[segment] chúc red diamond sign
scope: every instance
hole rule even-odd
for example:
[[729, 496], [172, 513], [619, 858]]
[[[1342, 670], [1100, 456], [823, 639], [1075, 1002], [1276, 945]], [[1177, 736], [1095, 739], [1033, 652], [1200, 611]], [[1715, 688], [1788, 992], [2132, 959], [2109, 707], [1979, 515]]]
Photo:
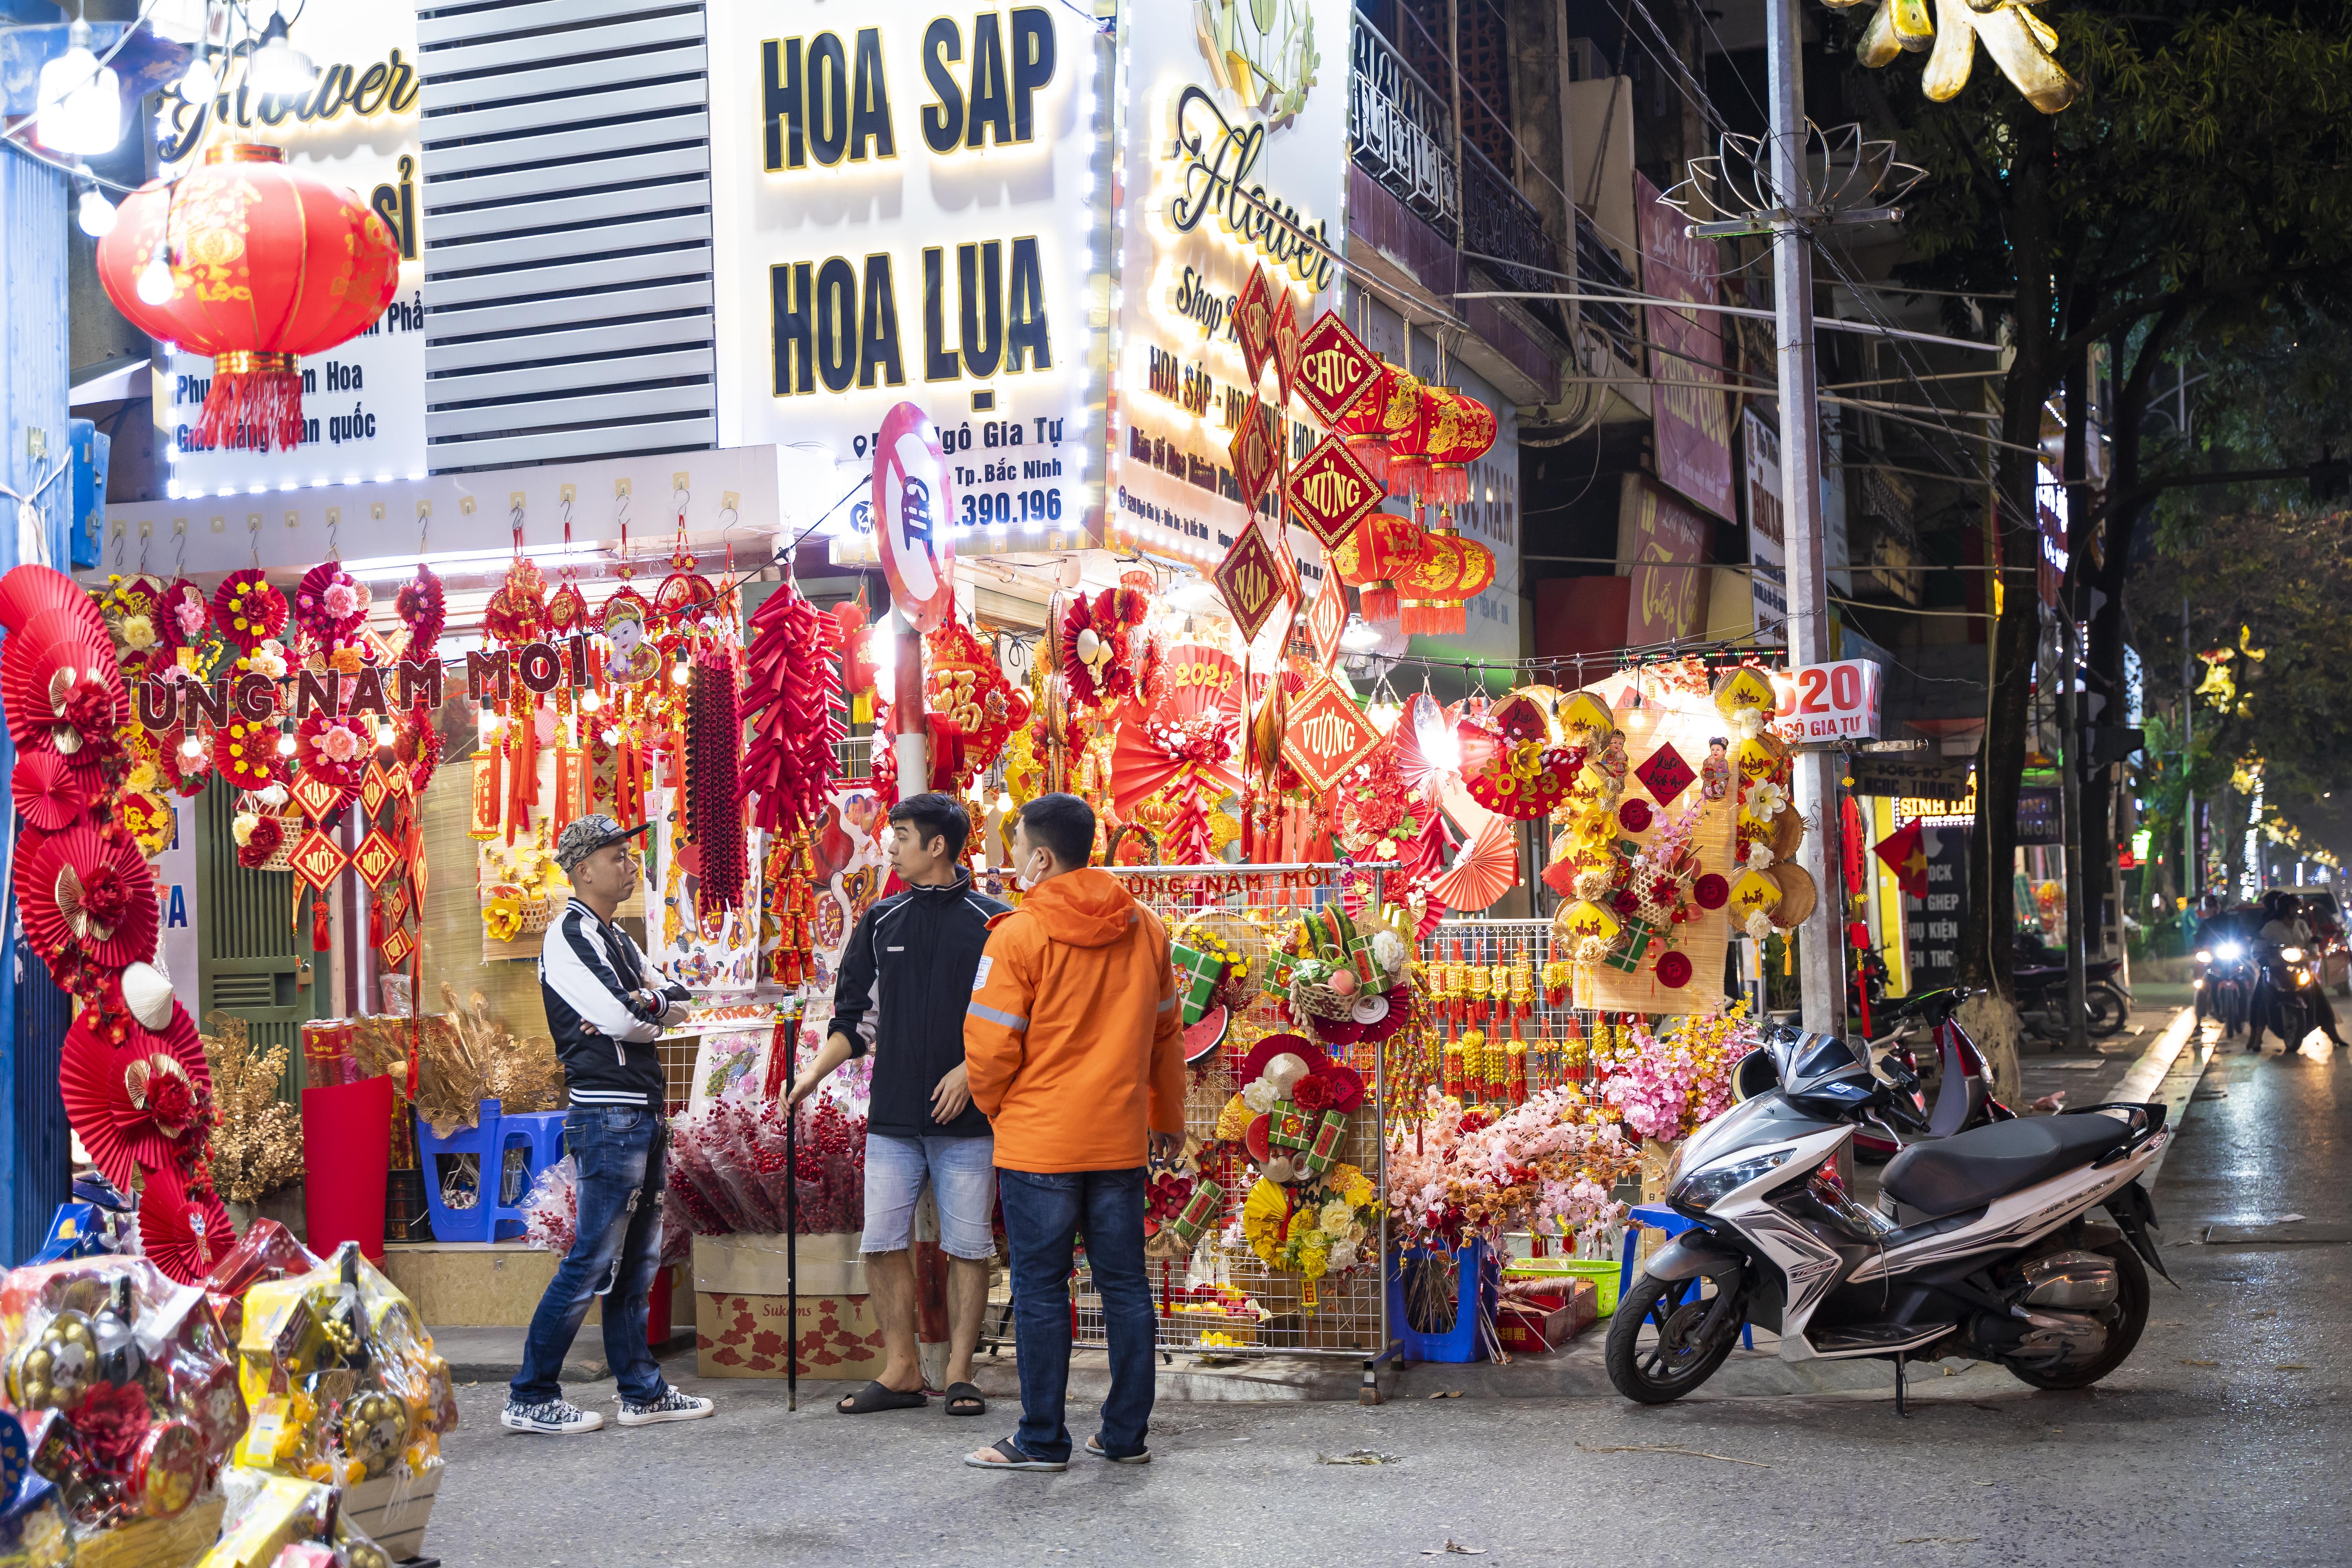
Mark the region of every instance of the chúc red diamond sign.
[[290, 798], [312, 822], [321, 822], [342, 803], [341, 788], [315, 773], [305, 770], [297, 774], [289, 789]]
[[1696, 780], [1696, 774], [1672, 745], [1663, 744], [1633, 772], [1661, 806], [1668, 805]]
[[314, 827], [308, 831], [295, 847], [291, 857], [291, 868], [297, 876], [322, 893], [350, 863], [350, 858], [320, 829]]
[[1313, 644], [1318, 666], [1328, 672], [1341, 653], [1340, 640], [1349, 621], [1346, 595], [1339, 581], [1339, 574], [1327, 559], [1320, 588], [1307, 614], [1307, 630]]
[[1213, 575], [1228, 608], [1246, 641], [1254, 641], [1269, 618], [1288, 600], [1276, 553], [1253, 519], [1245, 524]]
[[1286, 288], [1276, 289], [1271, 352], [1276, 374], [1277, 408], [1286, 417], [1303, 357], [1303, 338], [1296, 301]]
[[1385, 489], [1342, 439], [1328, 435], [1289, 476], [1289, 506], [1299, 521], [1328, 551], [1336, 551], [1385, 499]]
[[1251, 393], [1254, 396], [1265, 366], [1273, 351], [1276, 287], [1271, 283], [1262, 267], [1254, 267], [1234, 306], [1234, 330], [1244, 361]]
[[393, 791], [393, 783], [379, 762], [370, 763], [360, 788], [360, 800], [367, 815], [372, 818], [376, 816]]
[[370, 832], [352, 857], [352, 865], [371, 889], [376, 889], [399, 863], [400, 858], [396, 847], [389, 837], [379, 827]]
[[1289, 701], [1281, 754], [1315, 792], [1331, 790], [1351, 769], [1370, 756], [1381, 739], [1379, 731], [1335, 682], [1318, 677], [1308, 690]]
[[1327, 310], [1311, 324], [1303, 337], [1297, 392], [1319, 423], [1333, 426], [1379, 377], [1381, 363], [1334, 311]]
[[1238, 484], [1244, 507], [1253, 509], [1274, 483], [1277, 476], [1280, 450], [1274, 413], [1265, 405], [1253, 399], [1248, 403], [1228, 449], [1233, 471]]
[[380, 950], [383, 960], [388, 969], [397, 970], [404, 966], [416, 947], [415, 938], [404, 927], [395, 927], [388, 934]]

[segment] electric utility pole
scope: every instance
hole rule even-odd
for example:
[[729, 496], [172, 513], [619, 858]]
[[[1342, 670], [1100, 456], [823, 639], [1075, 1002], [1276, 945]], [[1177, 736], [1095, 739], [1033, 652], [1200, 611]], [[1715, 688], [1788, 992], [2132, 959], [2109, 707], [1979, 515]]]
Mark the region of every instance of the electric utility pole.
[[[1801, 0], [1765, 0], [1771, 184], [1777, 204], [1771, 225], [1788, 600], [1787, 642], [1791, 668], [1829, 663], [1832, 658], [1822, 527], [1811, 242], [1808, 216], [1813, 205], [1804, 170], [1811, 133], [1803, 101]], [[1844, 1033], [1843, 887], [1838, 842], [1841, 825], [1835, 788], [1841, 767], [1834, 752], [1801, 743], [1794, 758], [1795, 805], [1810, 826], [1797, 858], [1819, 889], [1814, 909], [1797, 929], [1802, 1026], [1809, 1030]]]

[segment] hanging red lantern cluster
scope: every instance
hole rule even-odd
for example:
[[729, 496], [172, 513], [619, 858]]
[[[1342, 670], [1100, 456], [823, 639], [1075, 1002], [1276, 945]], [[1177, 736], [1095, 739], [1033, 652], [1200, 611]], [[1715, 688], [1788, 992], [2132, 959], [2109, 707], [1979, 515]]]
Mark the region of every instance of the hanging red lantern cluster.
[[1328, 423], [1376, 480], [1386, 481], [1392, 443], [1409, 432], [1418, 417], [1422, 383], [1407, 372], [1383, 361], [1377, 377]]
[[1496, 436], [1496, 417], [1488, 406], [1452, 387], [1423, 385], [1411, 426], [1391, 442], [1388, 489], [1391, 497], [1451, 507], [1469, 499], [1468, 466], [1491, 449]]
[[1401, 613], [1401, 583], [1413, 569], [1423, 546], [1423, 533], [1411, 519], [1391, 512], [1373, 512], [1331, 552], [1331, 562], [1344, 584], [1360, 588], [1360, 610], [1366, 620], [1392, 620]]
[[[193, 441], [200, 447], [226, 446], [264, 451], [299, 445], [303, 436], [300, 360], [358, 336], [382, 315], [398, 289], [398, 244], [383, 220], [355, 193], [286, 165], [281, 149], [257, 143], [228, 143], [207, 149], [204, 163], [174, 182], [151, 181], [122, 200], [115, 226], [99, 244], [96, 263], [104, 291], [127, 319], [152, 336], [215, 360], [215, 374]], [[151, 305], [139, 292], [139, 276], [160, 258], [170, 271], [169, 299]]]
[[1402, 628], [1410, 635], [1457, 635], [1466, 630], [1466, 604], [1493, 583], [1496, 565], [1492, 551], [1445, 525], [1423, 534], [1420, 554], [1404, 579], [1401, 612]]

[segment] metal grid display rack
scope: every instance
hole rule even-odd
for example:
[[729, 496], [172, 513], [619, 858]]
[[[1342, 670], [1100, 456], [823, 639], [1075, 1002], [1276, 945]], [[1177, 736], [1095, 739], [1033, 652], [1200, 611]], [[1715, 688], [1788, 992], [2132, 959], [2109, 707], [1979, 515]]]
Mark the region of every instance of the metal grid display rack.
[[[1224, 1187], [1223, 1213], [1187, 1258], [1149, 1262], [1160, 1351], [1226, 1355], [1309, 1354], [1363, 1358], [1366, 1385], [1391, 1345], [1385, 1280], [1391, 1251], [1385, 1217], [1378, 1228], [1376, 1251], [1346, 1273], [1327, 1275], [1308, 1291], [1300, 1279], [1270, 1269], [1244, 1246], [1226, 1247], [1223, 1236], [1238, 1222], [1255, 1174], [1236, 1152], [1208, 1161], [1206, 1172]], [[1347, 881], [1368, 881], [1371, 900], [1379, 902], [1390, 865], [1219, 866], [1110, 868], [1174, 934], [1190, 928], [1213, 931], [1235, 948], [1261, 975], [1267, 954], [1298, 912], [1340, 900]], [[1187, 1132], [1205, 1143], [1213, 1141], [1219, 1113], [1236, 1090], [1235, 1069], [1258, 1038], [1294, 1029], [1278, 998], [1261, 993], [1234, 1024], [1218, 1053], [1189, 1074]], [[1363, 1076], [1371, 1092], [1350, 1119], [1342, 1156], [1386, 1193], [1386, 1135], [1393, 1089], [1391, 1064], [1412, 1042], [1409, 1029], [1381, 1043], [1328, 1049]], [[1082, 1254], [1075, 1280], [1076, 1343], [1097, 1347], [1105, 1344], [1102, 1308]], [[1213, 1312], [1186, 1310], [1202, 1299], [1193, 1292], [1237, 1292], [1274, 1314], [1252, 1329]]]

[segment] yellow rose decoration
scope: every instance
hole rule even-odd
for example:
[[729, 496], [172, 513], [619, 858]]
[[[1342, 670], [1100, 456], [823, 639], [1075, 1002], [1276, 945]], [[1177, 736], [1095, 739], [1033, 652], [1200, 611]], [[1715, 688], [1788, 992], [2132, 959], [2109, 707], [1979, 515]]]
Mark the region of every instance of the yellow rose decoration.
[[520, 934], [522, 920], [520, 901], [513, 898], [496, 898], [486, 902], [483, 908], [483, 918], [487, 934], [492, 941], [511, 942]]

